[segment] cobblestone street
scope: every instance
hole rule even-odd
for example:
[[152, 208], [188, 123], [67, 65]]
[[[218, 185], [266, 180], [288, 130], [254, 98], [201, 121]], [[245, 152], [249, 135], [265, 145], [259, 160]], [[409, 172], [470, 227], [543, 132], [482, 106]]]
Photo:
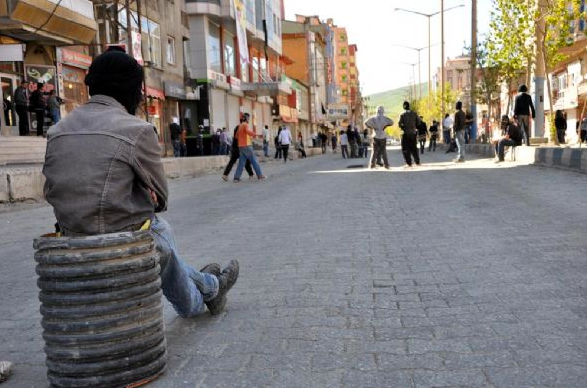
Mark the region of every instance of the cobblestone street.
[[[580, 173], [481, 159], [454, 165], [443, 151], [423, 154], [423, 167], [404, 169], [399, 149], [388, 150], [393, 171], [349, 168], [367, 160], [342, 160], [339, 153], [282, 163], [272, 161], [261, 164], [268, 181], [222, 182], [220, 174], [170, 181], [171, 201], [165, 217], [175, 229], [178, 246], [187, 262], [198, 268], [213, 260], [223, 264], [236, 257], [241, 263], [241, 275], [229, 298], [226, 312], [213, 318], [208, 312], [197, 319], [180, 319], [166, 301], [165, 314], [169, 356], [167, 372], [149, 388], [282, 388], [418, 388], [447, 387], [536, 388], [585, 388], [587, 384], [587, 237], [586, 175]], [[50, 230], [55, 221], [49, 206], [33, 204], [12, 209], [6, 206], [0, 214], [2, 229], [0, 287], [0, 359], [15, 362], [14, 374], [1, 388], [47, 388], [32, 239]]]

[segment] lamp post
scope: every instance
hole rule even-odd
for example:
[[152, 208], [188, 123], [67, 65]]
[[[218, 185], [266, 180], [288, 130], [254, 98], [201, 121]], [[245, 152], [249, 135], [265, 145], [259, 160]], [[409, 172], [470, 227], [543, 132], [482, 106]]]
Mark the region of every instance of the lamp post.
[[[432, 13], [424, 13], [416, 11], [400, 8], [395, 8], [394, 11], [400, 11], [414, 14], [426, 17], [428, 18], [428, 78], [428, 90], [430, 94], [431, 88], [431, 55], [430, 51], [431, 43], [431, 30], [430, 26], [432, 17], [441, 13], [441, 11], [439, 11]], [[444, 9], [443, 4], [440, 9], [445, 12], [457, 8], [464, 7], [464, 4], [458, 5]], [[442, 47], [444, 47], [444, 40], [441, 41]], [[443, 63], [444, 61], [444, 55], [443, 57]]]
[[418, 63], [413, 63], [403, 62], [399, 62], [402, 64], [412, 66], [412, 72], [413, 86], [411, 89], [410, 94], [414, 93], [413, 94], [413, 97], [416, 98], [417, 96], [415, 82], [416, 84], [415, 75], [415, 66], [420, 64]]
[[[421, 51], [427, 48], [430, 49], [431, 45], [419, 48], [395, 44], [392, 46], [400, 47], [412, 50], [418, 52], [418, 82], [419, 96], [420, 100], [422, 98], [421, 83], [421, 70], [420, 66], [421, 64], [420, 55]], [[428, 91], [429, 94], [431, 92], [430, 87], [431, 82], [430, 77], [430, 67], [429, 69]], [[435, 46], [437, 44], [435, 44], [431, 46]]]

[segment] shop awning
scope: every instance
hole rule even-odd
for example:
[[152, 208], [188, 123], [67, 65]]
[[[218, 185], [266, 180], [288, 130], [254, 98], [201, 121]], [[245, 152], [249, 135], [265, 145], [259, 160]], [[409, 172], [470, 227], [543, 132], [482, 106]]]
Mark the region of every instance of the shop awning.
[[277, 93], [282, 92], [288, 95], [292, 93], [291, 87], [287, 83], [283, 82], [246, 82], [241, 84], [241, 89], [251, 94], [259, 96], [269, 96], [279, 94]]
[[25, 42], [41, 42], [59, 45], [76, 44], [87, 44], [92, 41], [97, 31], [97, 24], [94, 18], [92, 1], [83, 0], [0, 0], [0, 30], [3, 34]]

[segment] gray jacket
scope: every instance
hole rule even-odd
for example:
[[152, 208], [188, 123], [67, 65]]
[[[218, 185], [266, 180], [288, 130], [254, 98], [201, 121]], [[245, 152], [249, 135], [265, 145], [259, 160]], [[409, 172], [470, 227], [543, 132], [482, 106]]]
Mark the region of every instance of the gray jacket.
[[[48, 131], [47, 151], [43, 172], [46, 178], [44, 189], [46, 199], [53, 207], [58, 222], [67, 235], [90, 235], [132, 230], [153, 217], [154, 212], [166, 210], [168, 194], [167, 184], [160, 158], [160, 147], [152, 125], [127, 113], [123, 106], [111, 97], [96, 94], [84, 105], [75, 110]], [[158, 201], [156, 206], [151, 199], [150, 190], [156, 193]]]
[[377, 106], [377, 115], [370, 118], [364, 122], [364, 125], [369, 128], [372, 128], [375, 132], [374, 138], [379, 139], [386, 139], [387, 135], [385, 132], [385, 128], [394, 124], [393, 120], [389, 118], [384, 115], [384, 106]]

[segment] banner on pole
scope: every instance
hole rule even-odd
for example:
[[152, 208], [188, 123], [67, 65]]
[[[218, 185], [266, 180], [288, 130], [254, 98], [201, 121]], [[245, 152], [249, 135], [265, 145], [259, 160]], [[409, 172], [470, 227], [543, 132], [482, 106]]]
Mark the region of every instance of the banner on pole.
[[241, 63], [249, 63], [248, 46], [247, 42], [246, 27], [246, 11], [245, 7], [244, 0], [233, 0], [234, 4], [237, 37]]

